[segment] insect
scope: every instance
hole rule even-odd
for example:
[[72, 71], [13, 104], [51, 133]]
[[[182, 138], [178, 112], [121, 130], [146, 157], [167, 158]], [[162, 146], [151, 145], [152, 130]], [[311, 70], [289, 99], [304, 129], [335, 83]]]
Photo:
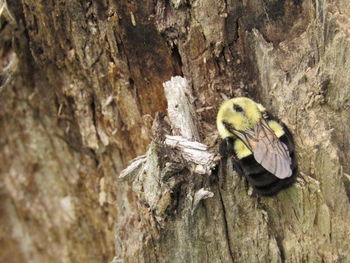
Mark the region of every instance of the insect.
[[238, 173], [245, 176], [256, 192], [261, 195], [272, 195], [289, 186], [295, 181], [297, 170], [293, 139], [291, 134], [283, 123], [273, 118], [268, 114], [263, 106], [246, 97], [238, 97], [225, 101], [221, 106], [217, 115], [217, 128], [222, 139], [219, 149], [222, 156], [227, 157], [232, 156], [234, 166]]

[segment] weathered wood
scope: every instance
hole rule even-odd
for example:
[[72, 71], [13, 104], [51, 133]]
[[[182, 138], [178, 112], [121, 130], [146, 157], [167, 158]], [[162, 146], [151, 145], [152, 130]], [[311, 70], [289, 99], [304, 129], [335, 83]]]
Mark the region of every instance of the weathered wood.
[[[349, 262], [350, 168], [348, 157], [350, 153], [350, 89], [350, 2], [341, 0], [225, 1], [221, 0], [85, 1], [0, 0], [0, 259], [5, 262], [111, 262], [152, 262]], [[218, 138], [215, 126], [216, 111], [223, 99], [239, 95], [248, 96], [260, 102], [287, 125], [294, 136], [299, 167], [297, 184], [272, 198], [262, 198], [254, 195], [245, 180], [236, 175], [229, 160], [222, 160], [216, 169], [212, 166], [219, 163], [216, 153]], [[129, 169], [120, 174], [136, 156], [141, 156]]]

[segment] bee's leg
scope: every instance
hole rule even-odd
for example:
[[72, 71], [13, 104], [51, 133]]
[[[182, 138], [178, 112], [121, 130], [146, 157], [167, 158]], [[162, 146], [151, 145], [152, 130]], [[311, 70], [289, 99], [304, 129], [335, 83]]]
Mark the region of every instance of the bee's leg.
[[219, 153], [224, 157], [229, 157], [234, 155], [234, 150], [233, 146], [234, 138], [232, 137], [226, 137], [226, 138], [222, 140], [219, 146]]
[[240, 176], [245, 176], [245, 174], [241, 165], [240, 161], [234, 157], [235, 158], [232, 158], [233, 167]]

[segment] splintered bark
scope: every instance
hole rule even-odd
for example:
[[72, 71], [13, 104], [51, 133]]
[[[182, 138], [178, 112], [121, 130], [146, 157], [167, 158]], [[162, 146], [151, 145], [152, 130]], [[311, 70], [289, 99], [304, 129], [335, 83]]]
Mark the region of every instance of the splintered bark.
[[[350, 2], [341, 0], [276, 0], [226, 1], [222, 0], [86, 1], [0, 0], [0, 262], [85, 262], [328, 262], [350, 262], [350, 167], [349, 163], [350, 145]], [[215, 125], [215, 116], [221, 101], [236, 96], [247, 96], [261, 103], [288, 126], [295, 140], [299, 170], [297, 183], [272, 197], [258, 197], [245, 180], [235, 173], [230, 160], [222, 159], [217, 154], [218, 136]]]

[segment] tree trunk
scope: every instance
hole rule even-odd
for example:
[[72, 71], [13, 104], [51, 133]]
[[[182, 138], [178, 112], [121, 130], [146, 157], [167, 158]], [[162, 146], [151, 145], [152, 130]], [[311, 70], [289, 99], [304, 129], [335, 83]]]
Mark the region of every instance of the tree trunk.
[[[0, 262], [244, 262], [350, 262], [350, 229], [347, 222], [350, 217], [350, 166], [347, 158], [350, 153], [350, 30], [350, 2], [339, 0], [254, 0], [250, 1], [198, 0], [154, 0], [86, 1], [0, 0], [0, 242]], [[218, 107], [225, 98], [244, 95], [258, 101], [285, 123], [293, 134], [296, 146], [299, 171], [297, 183], [273, 197], [261, 197], [254, 195], [246, 181], [235, 173], [230, 162], [220, 162], [217, 153], [218, 136], [215, 125], [215, 118]], [[135, 156], [141, 156], [126, 170], [122, 171]]]

